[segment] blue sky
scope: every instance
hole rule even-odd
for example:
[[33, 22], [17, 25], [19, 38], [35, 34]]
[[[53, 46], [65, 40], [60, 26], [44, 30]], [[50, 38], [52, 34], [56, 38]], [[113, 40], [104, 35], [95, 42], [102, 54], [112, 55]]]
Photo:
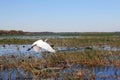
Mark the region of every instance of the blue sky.
[[0, 30], [19, 30], [35, 32], [47, 31], [58, 32], [100, 32], [109, 32], [120, 31], [120, 0], [0, 0]]

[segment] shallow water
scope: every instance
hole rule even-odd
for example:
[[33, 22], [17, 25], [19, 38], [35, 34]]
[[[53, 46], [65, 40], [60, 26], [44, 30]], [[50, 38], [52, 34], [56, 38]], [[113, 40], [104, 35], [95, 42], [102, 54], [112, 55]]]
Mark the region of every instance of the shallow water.
[[[90, 80], [90, 74], [95, 75], [96, 76], [95, 80], [120, 80], [120, 68], [112, 67], [114, 66], [104, 67], [106, 66], [98, 67], [91, 67], [83, 66], [79, 64], [75, 64], [71, 66], [71, 67], [64, 70], [61, 70], [61, 72], [64, 76], [65, 73], [71, 73], [78, 72], [82, 70], [84, 70], [84, 75], [83, 79], [88, 80]], [[62, 80], [62, 76], [61, 75], [61, 80]], [[71, 74], [70, 76], [72, 76]]]
[[37, 53], [32, 49], [29, 51], [26, 50], [32, 46], [28, 44], [29, 45], [16, 45], [10, 44], [12, 45], [3, 45], [5, 46], [1, 45], [0, 46], [0, 56], [3, 55], [9, 56], [12, 55], [21, 56], [19, 55], [30, 56], [31, 55], [37, 57], [41, 57], [41, 55]]
[[[26, 54], [27, 56], [28, 52], [30, 55], [30, 53], [34, 53], [36, 52], [32, 49], [29, 51], [26, 50], [32, 46], [29, 44], [25, 45], [27, 44], [23, 45], [25, 44], [20, 45], [14, 44], [6, 45], [8, 44], [4, 45], [0, 45], [0, 56], [4, 54], [9, 55], [13, 54], [17, 54], [21, 53], [22, 54]], [[97, 46], [90, 46], [75, 48], [77, 47], [56, 47], [56, 50], [59, 51], [77, 51], [75, 50], [83, 51], [87, 49], [94, 50], [101, 50], [114, 51], [120, 51], [120, 48], [114, 47], [112, 47], [108, 45], [104, 45], [99, 47]]]
[[[29, 51], [27, 51], [29, 47], [30, 49], [31, 45], [29, 44], [25, 45], [27, 44], [23, 45], [24, 44], [20, 45], [14, 44], [6, 45], [8, 44], [4, 45], [0, 45], [0, 56], [4, 55], [8, 56], [13, 55], [20, 56], [21, 55], [28, 56], [32, 55], [30, 56], [39, 57], [37, 58], [41, 57], [41, 54], [38, 54], [42, 52], [36, 52], [32, 49]], [[75, 48], [77, 47], [55, 47], [57, 53], [58, 52], [65, 52], [68, 51], [66, 52], [77, 51], [84, 52], [86, 50], [94, 50], [109, 51], [120, 51], [120, 48], [118, 47], [113, 47], [106, 45], [101, 46], [97, 47], [99, 46], [93, 46], [79, 47]], [[112, 56], [110, 57], [109, 55], [110, 60], [111, 58], [114, 59], [112, 58], [118, 59], [119, 57], [115, 55], [116, 56]], [[43, 51], [45, 50], [40, 50]]]
[[[68, 78], [69, 76], [69, 78], [73, 76], [73, 73], [77, 72], [76, 73], [82, 70], [84, 70], [84, 74], [83, 79], [86, 80], [90, 80], [90, 74], [95, 76], [95, 80], [120, 80], [120, 68], [112, 67], [114, 66], [104, 67], [105, 66], [101, 67], [96, 67], [92, 68], [94, 67], [89, 67], [83, 66], [79, 64], [75, 64], [70, 67], [62, 70], [59, 70], [59, 74], [60, 73], [58, 77], [54, 79], [53, 77], [52, 80], [63, 80], [64, 75], [68, 74], [67, 75]], [[21, 69], [7, 69], [5, 70], [0, 72], [0, 78], [1, 80], [5, 80], [9, 79], [12, 80], [16, 80], [16, 76], [17, 78], [19, 75], [19, 79], [22, 80], [26, 77], [26, 78], [31, 80], [33, 79], [33, 75], [30, 73], [28, 72], [26, 75], [25, 72]]]
[[79, 38], [79, 36], [60, 36], [56, 35], [58, 36], [1, 36], [0, 39], [8, 39], [12, 38], [25, 39], [39, 39], [44, 38], [42, 39], [46, 38], [44, 39], [53, 38]]
[[[56, 79], [58, 80], [62, 80], [63, 75], [68, 74], [66, 73], [71, 73], [67, 76], [73, 76], [72, 73], [77, 72], [81, 70], [84, 70], [85, 71], [84, 78], [85, 80], [89, 80], [90, 76], [87, 76], [92, 73], [93, 74], [96, 76], [96, 80], [120, 80], [120, 69], [118, 66], [117, 68], [113, 66], [105, 67], [104, 66], [100, 67], [89, 67], [83, 66], [79, 64], [73, 64], [73, 65], [63, 70], [60, 70], [59, 72], [60, 74], [58, 78]], [[5, 55], [9, 56], [14, 54], [15, 55], [19, 57], [19, 56], [24, 55], [24, 57], [30, 56], [31, 55], [37, 58], [40, 58], [41, 56], [40, 54], [36, 53], [33, 49], [29, 51], [26, 50], [32, 46], [30, 44], [24, 45], [16, 45], [10, 44], [12, 45], [0, 45], [0, 57], [1, 55]], [[99, 46], [95, 46], [79, 47], [80, 48], [71, 47], [67, 48], [69, 47], [56, 47], [57, 51], [74, 51], [78, 50], [79, 51], [83, 51], [87, 49], [94, 50], [106, 50], [111, 51], [109, 50], [114, 51], [120, 51], [120, 48], [114, 47], [108, 46], [110, 45], [105, 45], [98, 47]], [[20, 77], [21, 80], [25, 77], [24, 74], [25, 72], [21, 69], [10, 69], [2, 71], [0, 73], [0, 79], [7, 80], [7, 77], [11, 76], [10, 77], [9, 79], [14, 80], [16, 80], [16, 75], [17, 77], [16, 73], [18, 73]], [[117, 57], [114, 58], [118, 59]], [[32, 76], [31, 74], [30, 78]]]

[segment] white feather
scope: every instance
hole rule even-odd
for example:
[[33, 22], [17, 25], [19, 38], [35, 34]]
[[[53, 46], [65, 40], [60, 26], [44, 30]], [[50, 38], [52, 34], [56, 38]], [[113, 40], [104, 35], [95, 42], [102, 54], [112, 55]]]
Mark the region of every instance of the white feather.
[[[43, 49], [44, 50], [50, 52], [55, 53], [55, 50], [46, 42], [42, 40], [38, 40], [36, 41], [31, 45], [35, 47], [32, 48], [37, 52], [38, 52]], [[37, 46], [34, 46], [35, 45]]]

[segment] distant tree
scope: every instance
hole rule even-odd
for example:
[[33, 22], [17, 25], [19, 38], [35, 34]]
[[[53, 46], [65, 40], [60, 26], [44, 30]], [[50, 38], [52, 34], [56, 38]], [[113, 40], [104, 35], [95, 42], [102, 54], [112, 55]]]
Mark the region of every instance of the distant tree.
[[21, 30], [0, 30], [0, 35], [9, 35], [7, 34], [12, 35], [10, 34], [14, 35], [12, 34], [19, 34], [17, 35], [22, 34], [23, 34], [25, 33]]

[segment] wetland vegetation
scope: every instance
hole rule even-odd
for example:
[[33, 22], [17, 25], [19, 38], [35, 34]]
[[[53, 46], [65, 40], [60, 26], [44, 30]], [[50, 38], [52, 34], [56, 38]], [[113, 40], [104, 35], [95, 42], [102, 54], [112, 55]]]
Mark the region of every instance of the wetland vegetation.
[[[28, 52], [24, 54], [23, 55], [21, 49], [18, 45], [25, 45], [24, 48], [27, 49], [26, 45], [31, 44], [38, 39], [30, 39], [23, 38], [25, 39], [16, 38], [1, 38], [0, 40], [0, 44], [1, 44], [0, 48], [3, 49], [7, 50], [6, 46], [4, 45], [16, 45], [14, 48], [18, 51], [13, 54], [9, 55], [3, 54], [0, 57], [0, 78], [1, 80], [8, 79], [27, 79], [31, 80], [35, 79], [37, 80], [41, 79], [64, 80], [110, 80], [119, 80], [120, 78], [120, 39], [119, 32], [112, 32], [110, 33], [68, 33], [59, 33], [55, 35], [70, 36], [74, 36], [71, 38], [49, 38], [47, 43], [54, 44], [54, 49], [58, 50], [59, 47], [63, 47], [68, 49], [66, 50], [60, 50], [53, 55], [48, 54], [48, 56], [45, 52], [44, 55], [45, 59], [37, 57], [33, 55], [28, 55], [26, 56], [25, 54], [34, 53], [32, 52]], [[47, 34], [42, 34], [42, 36], [46, 35]], [[8, 52], [8, 54], [10, 50], [8, 48]], [[14, 54], [20, 54], [19, 56]], [[37, 34], [33, 34], [31, 35], [35, 35]], [[4, 35], [0, 36], [4, 37]], [[30, 37], [30, 32], [29, 35]], [[8, 35], [11, 36], [13, 35]], [[2, 50], [1, 51], [2, 54]]]

